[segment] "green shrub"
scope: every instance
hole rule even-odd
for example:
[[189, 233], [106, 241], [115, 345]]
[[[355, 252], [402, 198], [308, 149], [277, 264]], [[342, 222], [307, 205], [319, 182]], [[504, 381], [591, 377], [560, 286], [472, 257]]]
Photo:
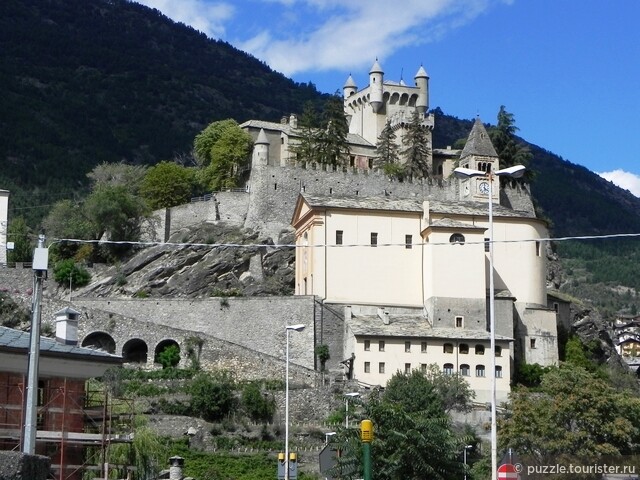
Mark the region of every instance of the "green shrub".
[[176, 345], [171, 344], [164, 347], [162, 351], [158, 352], [157, 361], [162, 365], [163, 369], [167, 369], [172, 368], [177, 366], [180, 360], [180, 348]]
[[203, 373], [198, 374], [193, 380], [189, 388], [189, 392], [191, 395], [191, 401], [190, 405], [193, 413], [208, 421], [220, 420], [230, 413], [235, 406], [234, 390], [235, 386], [232, 376], [227, 372], [222, 372], [214, 375]]
[[90, 282], [91, 276], [89, 272], [82, 266], [78, 264], [72, 259], [67, 259], [57, 262], [53, 269], [54, 279], [60, 285], [70, 285], [77, 287], [85, 286]]
[[261, 392], [260, 384], [253, 382], [244, 386], [242, 393], [242, 399], [243, 405], [248, 415], [252, 420], [257, 421], [268, 422], [272, 419], [276, 409], [276, 405], [273, 397], [270, 398]]

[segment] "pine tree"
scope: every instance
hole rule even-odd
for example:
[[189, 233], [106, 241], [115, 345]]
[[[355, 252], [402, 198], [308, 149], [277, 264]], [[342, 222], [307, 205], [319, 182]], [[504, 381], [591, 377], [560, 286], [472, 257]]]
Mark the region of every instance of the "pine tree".
[[342, 97], [337, 93], [330, 97], [325, 106], [323, 118], [323, 127], [318, 135], [319, 152], [321, 163], [329, 164], [335, 167], [341, 165], [345, 164], [350, 152], [347, 137], [349, 128], [347, 122], [344, 112]]
[[429, 162], [430, 156], [430, 147], [429, 140], [426, 128], [422, 124], [422, 120], [420, 114], [415, 110], [408, 125], [403, 140], [404, 149], [402, 153], [405, 159], [405, 173], [411, 177], [418, 178], [427, 178], [431, 175]]
[[[515, 119], [514, 114], [507, 112], [504, 105], [500, 107], [497, 119], [497, 127], [491, 131], [490, 136], [495, 149], [499, 157], [500, 168], [509, 167], [515, 165], [523, 165], [527, 168], [532, 155], [526, 146], [517, 140], [516, 135], [518, 129], [515, 125]], [[510, 179], [514, 182], [523, 181], [528, 183], [533, 179], [533, 172], [528, 168], [524, 177], [518, 180]], [[506, 178], [502, 180], [507, 182], [510, 180]]]
[[377, 154], [375, 162], [377, 168], [381, 169], [389, 176], [393, 178], [402, 178], [403, 174], [403, 167], [400, 163], [400, 150], [396, 140], [396, 136], [394, 131], [390, 124], [390, 121], [387, 121], [385, 126], [381, 132], [376, 145]]
[[319, 146], [319, 129], [320, 123], [318, 114], [312, 101], [304, 104], [302, 115], [298, 121], [298, 127], [295, 131], [299, 141], [290, 147], [290, 151], [296, 156], [298, 161], [311, 164], [320, 163]]

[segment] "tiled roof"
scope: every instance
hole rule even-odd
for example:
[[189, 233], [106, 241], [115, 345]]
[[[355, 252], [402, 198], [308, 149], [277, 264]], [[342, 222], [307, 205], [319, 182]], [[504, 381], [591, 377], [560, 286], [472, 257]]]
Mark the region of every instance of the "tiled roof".
[[382, 197], [344, 196], [332, 196], [303, 194], [303, 198], [311, 207], [344, 208], [352, 208], [374, 210], [403, 211], [420, 213], [423, 211], [422, 206], [422, 202], [414, 199], [405, 199]]
[[[490, 340], [490, 333], [485, 330], [479, 330], [448, 328], [433, 328], [423, 317], [409, 316], [398, 316], [390, 315], [389, 324], [384, 324], [382, 320], [377, 316], [361, 316], [353, 317], [347, 321], [348, 325], [356, 336], [370, 336], [438, 338], [456, 340]], [[507, 341], [513, 341], [513, 338], [495, 334], [496, 340]]]
[[[416, 199], [404, 199], [392, 197], [376, 197], [325, 195], [316, 195], [302, 194], [305, 201], [313, 208], [346, 208], [377, 210], [413, 212], [423, 213], [423, 201]], [[441, 201], [429, 200], [429, 210], [431, 214], [482, 216], [487, 216], [487, 204], [483, 202], [461, 201]], [[534, 214], [524, 211], [518, 211], [494, 204], [493, 211], [494, 217], [520, 217], [535, 218]]]
[[[123, 358], [103, 351], [84, 347], [69, 345], [65, 345], [51, 338], [41, 337], [40, 342], [40, 354], [46, 356], [66, 356], [71, 355], [81, 357], [88, 360], [93, 359], [97, 361], [111, 361], [114, 363], [121, 363]], [[0, 327], [0, 351], [5, 350], [24, 350], [26, 354], [30, 347], [30, 333], [5, 327]]]
[[[248, 128], [263, 129], [269, 131], [277, 131], [282, 132], [292, 137], [296, 137], [295, 129], [288, 123], [271, 122], [259, 120], [250, 120], [239, 125], [242, 128]], [[369, 147], [374, 147], [376, 146], [366, 140], [362, 136], [348, 132], [347, 137], [347, 141], [349, 144]]]
[[484, 126], [479, 118], [476, 118], [475, 122], [470, 133], [461, 155], [461, 160], [470, 155], [492, 157], [498, 157], [497, 153]]

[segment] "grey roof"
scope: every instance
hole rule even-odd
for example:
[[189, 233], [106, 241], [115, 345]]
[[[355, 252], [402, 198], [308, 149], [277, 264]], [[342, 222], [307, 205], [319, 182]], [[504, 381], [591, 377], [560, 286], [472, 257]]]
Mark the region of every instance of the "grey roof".
[[421, 65], [419, 69], [415, 75], [414, 78], [429, 78], [429, 76], [423, 66]]
[[377, 58], [376, 59], [374, 63], [371, 68], [369, 73], [383, 73], [382, 67], [380, 65]]
[[486, 228], [461, 222], [445, 217], [445, 218], [433, 220], [430, 224], [431, 227], [452, 228], [461, 229], [465, 229], [472, 230], [470, 229], [486, 230]]
[[[423, 213], [423, 199], [406, 199], [391, 197], [370, 197], [358, 196], [318, 195], [302, 194], [305, 200], [312, 208], [328, 208], [361, 209], [391, 211], [398, 211]], [[431, 214], [481, 216], [488, 216], [487, 203], [483, 202], [461, 201], [443, 201], [429, 200], [429, 210]], [[535, 218], [535, 214], [524, 211], [517, 211], [494, 203], [493, 212], [494, 217], [520, 217]]]
[[311, 207], [334, 208], [351, 208], [373, 210], [401, 211], [421, 213], [423, 211], [422, 206], [422, 202], [414, 199], [404, 199], [384, 197], [341, 196], [331, 196], [302, 194], [303, 198]]
[[479, 117], [477, 117], [468, 138], [461, 155], [461, 159], [471, 155], [491, 157], [498, 157], [498, 155], [485, 128]]
[[[377, 316], [357, 316], [347, 320], [348, 325], [356, 336], [371, 336], [436, 338], [466, 340], [490, 340], [490, 333], [485, 330], [480, 330], [448, 328], [433, 328], [423, 317], [411, 316], [398, 316], [390, 315], [390, 320], [389, 324], [384, 324], [382, 320]], [[513, 338], [497, 334], [495, 336], [496, 340], [507, 341], [513, 341]]]
[[[93, 360], [102, 362], [106, 361], [118, 364], [122, 363], [122, 357], [99, 350], [71, 345], [65, 345], [51, 338], [41, 337], [40, 342], [40, 353], [44, 356], [76, 356], [85, 360]], [[0, 327], [0, 350], [23, 350], [26, 355], [30, 347], [30, 333], [5, 327]]]
[[349, 74], [349, 76], [346, 81], [343, 87], [344, 88], [351, 88], [356, 87], [357, 89], [357, 86], [351, 74]]
[[[289, 136], [296, 137], [297, 135], [294, 128], [288, 123], [271, 122], [259, 120], [249, 120], [240, 125], [241, 128], [251, 128], [272, 131], [283, 132]], [[362, 136], [348, 132], [347, 137], [348, 144], [370, 147], [374, 147], [376, 146], [366, 140]]]

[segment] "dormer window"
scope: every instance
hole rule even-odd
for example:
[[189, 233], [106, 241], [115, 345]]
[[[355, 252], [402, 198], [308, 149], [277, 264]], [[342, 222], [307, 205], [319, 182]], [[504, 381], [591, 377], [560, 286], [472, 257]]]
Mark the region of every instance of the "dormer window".
[[459, 233], [455, 233], [450, 236], [449, 242], [453, 244], [464, 244], [465, 242], [465, 238], [463, 234]]

